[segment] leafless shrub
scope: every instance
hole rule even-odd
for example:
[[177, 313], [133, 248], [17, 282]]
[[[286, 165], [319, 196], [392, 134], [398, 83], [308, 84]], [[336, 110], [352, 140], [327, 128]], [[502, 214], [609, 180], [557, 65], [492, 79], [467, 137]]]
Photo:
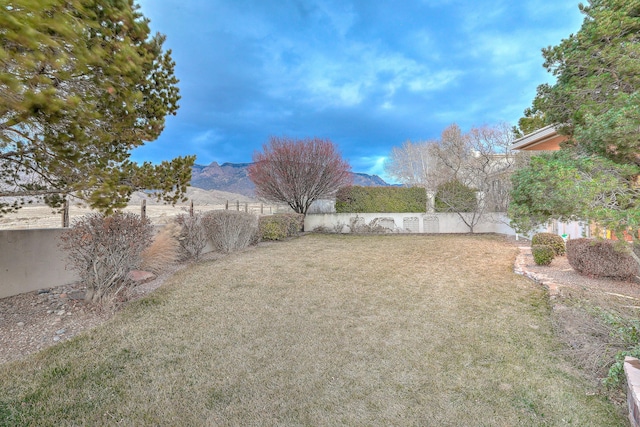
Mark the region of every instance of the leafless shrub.
[[163, 271], [177, 262], [180, 257], [180, 244], [178, 239], [182, 230], [179, 225], [175, 223], [170, 223], [163, 227], [155, 236], [151, 244], [141, 253], [142, 259], [141, 269], [152, 272], [157, 274]]
[[375, 218], [368, 223], [366, 221], [363, 217], [356, 216], [355, 218], [351, 218], [349, 228], [351, 233], [366, 234], [380, 234], [396, 232], [397, 230], [393, 218], [389, 218], [383, 217]]
[[180, 249], [180, 256], [181, 260], [193, 259], [198, 260], [207, 243], [208, 238], [207, 233], [204, 227], [202, 219], [203, 215], [197, 212], [193, 217], [185, 214], [181, 214], [176, 218], [176, 222], [180, 228], [180, 232], [178, 238]]
[[75, 221], [72, 226], [61, 235], [61, 248], [67, 251], [70, 266], [79, 273], [81, 279], [87, 288], [85, 299], [92, 302], [101, 302], [108, 295], [115, 298], [131, 285], [131, 281], [127, 276], [130, 271], [139, 267], [141, 263], [141, 253], [150, 243], [153, 230], [150, 221], [134, 214], [118, 212], [108, 217], [101, 214], [89, 214]]
[[208, 236], [216, 250], [226, 253], [245, 248], [250, 245], [256, 243], [258, 239], [258, 220], [256, 216], [252, 214], [243, 212], [224, 210], [226, 211], [211, 211], [205, 214], [203, 218], [203, 223]]
[[569, 301], [564, 301], [570, 304], [556, 304], [553, 308], [553, 318], [558, 335], [567, 346], [562, 352], [570, 356], [578, 366], [585, 370], [594, 380], [598, 382], [607, 375], [608, 369], [617, 352], [625, 349], [625, 343], [615, 336], [611, 327], [606, 324], [601, 318], [594, 314], [593, 309], [582, 307]]

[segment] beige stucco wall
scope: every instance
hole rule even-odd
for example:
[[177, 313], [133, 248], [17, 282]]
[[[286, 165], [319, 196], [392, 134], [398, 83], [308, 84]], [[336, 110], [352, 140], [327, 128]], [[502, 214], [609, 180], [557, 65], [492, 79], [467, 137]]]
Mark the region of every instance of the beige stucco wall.
[[[410, 232], [417, 233], [468, 233], [469, 229], [457, 214], [452, 213], [342, 213], [336, 214], [312, 214], [305, 217], [304, 230], [312, 231], [320, 226], [333, 231], [350, 232], [351, 221], [357, 221], [362, 224], [380, 224], [391, 232], [402, 233]], [[508, 220], [504, 214], [500, 213], [484, 214], [483, 220], [474, 226], [474, 233], [496, 233], [510, 235], [515, 235], [515, 231], [508, 225]]]
[[60, 234], [65, 230], [62, 229], [31, 229], [27, 230], [0, 230], [0, 298], [43, 288], [67, 284], [77, 280], [77, 276], [73, 271], [66, 269], [65, 253], [58, 247]]

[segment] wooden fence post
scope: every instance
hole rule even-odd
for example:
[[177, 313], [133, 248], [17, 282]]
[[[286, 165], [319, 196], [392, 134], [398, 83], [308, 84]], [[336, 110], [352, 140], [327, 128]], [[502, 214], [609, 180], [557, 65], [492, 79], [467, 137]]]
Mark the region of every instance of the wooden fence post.
[[190, 217], [194, 217], [194, 203], [192, 199], [190, 202], [190, 208], [189, 213]]
[[68, 228], [69, 226], [69, 200], [65, 200], [64, 202], [62, 214], [62, 227], [64, 228]]
[[142, 199], [141, 202], [141, 218], [144, 220], [146, 217], [146, 199]]
[[240, 211], [240, 203], [238, 199], [236, 202], [236, 210], [239, 211]]
[[229, 202], [227, 199], [225, 205], [225, 210], [228, 210], [229, 208]]
[[262, 202], [260, 208], [260, 213], [263, 214], [264, 212], [264, 206]]

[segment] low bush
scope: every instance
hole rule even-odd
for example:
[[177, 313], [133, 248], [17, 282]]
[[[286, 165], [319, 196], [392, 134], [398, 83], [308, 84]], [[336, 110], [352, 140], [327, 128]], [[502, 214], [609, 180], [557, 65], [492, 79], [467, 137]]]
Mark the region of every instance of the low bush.
[[178, 239], [181, 231], [180, 226], [176, 223], [171, 223], [164, 226], [154, 237], [151, 243], [141, 254], [142, 260], [141, 269], [152, 272], [156, 274], [160, 273], [175, 264], [180, 259], [180, 245]]
[[83, 283], [87, 288], [85, 299], [92, 302], [103, 302], [108, 295], [115, 298], [125, 291], [132, 283], [128, 276], [129, 272], [138, 268], [142, 262], [141, 253], [152, 242], [153, 228], [149, 220], [134, 214], [117, 212], [109, 217], [102, 214], [89, 214], [74, 221], [71, 227], [62, 233], [60, 247], [67, 252], [70, 267], [77, 271]]
[[302, 231], [304, 222], [304, 215], [291, 213], [293, 214], [278, 214], [259, 217], [259, 235], [262, 240], [280, 240], [297, 235], [298, 233]]
[[532, 245], [532, 253], [534, 260], [537, 265], [547, 266], [551, 263], [555, 256], [554, 248], [548, 245]]
[[336, 213], [397, 213], [426, 212], [427, 196], [425, 188], [413, 187], [409, 188], [401, 187], [374, 187], [348, 186], [339, 189], [336, 195]]
[[552, 247], [556, 256], [562, 256], [566, 254], [566, 249], [564, 240], [561, 236], [551, 233], [538, 233], [533, 236], [531, 241], [532, 245], [546, 245]]
[[635, 280], [640, 274], [638, 265], [628, 253], [629, 248], [625, 247], [626, 243], [618, 241], [589, 239], [583, 238], [568, 240], [566, 245], [567, 259], [570, 265], [577, 271], [583, 274], [599, 277], [606, 277], [621, 280]]
[[197, 213], [192, 216], [186, 214], [182, 214], [176, 217], [176, 222], [180, 228], [180, 232], [178, 236], [178, 240], [180, 247], [180, 259], [183, 261], [190, 259], [198, 260], [203, 250], [206, 246], [208, 239], [207, 232], [203, 224], [201, 213]]
[[256, 216], [250, 213], [236, 211], [222, 210], [220, 211], [211, 211], [204, 214], [202, 221], [208, 237], [216, 250], [227, 253], [245, 248], [252, 244], [256, 243], [258, 239], [258, 220]]

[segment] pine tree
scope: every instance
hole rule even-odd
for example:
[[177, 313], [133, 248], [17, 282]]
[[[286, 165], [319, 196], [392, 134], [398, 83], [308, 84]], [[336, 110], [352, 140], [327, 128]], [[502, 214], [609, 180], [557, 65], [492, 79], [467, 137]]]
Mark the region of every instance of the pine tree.
[[[132, 0], [0, 0], [0, 198], [42, 197], [53, 206], [71, 194], [86, 200], [90, 206], [106, 212], [124, 206], [135, 189], [157, 189], [156, 196], [172, 203], [181, 198], [186, 190], [194, 157], [179, 158], [156, 165], [148, 163], [137, 165], [129, 160], [131, 150], [157, 138], [163, 130], [166, 116], [177, 112], [179, 95], [171, 52], [163, 50], [164, 35], [151, 36], [148, 23]], [[0, 214], [18, 205], [0, 204]]]

